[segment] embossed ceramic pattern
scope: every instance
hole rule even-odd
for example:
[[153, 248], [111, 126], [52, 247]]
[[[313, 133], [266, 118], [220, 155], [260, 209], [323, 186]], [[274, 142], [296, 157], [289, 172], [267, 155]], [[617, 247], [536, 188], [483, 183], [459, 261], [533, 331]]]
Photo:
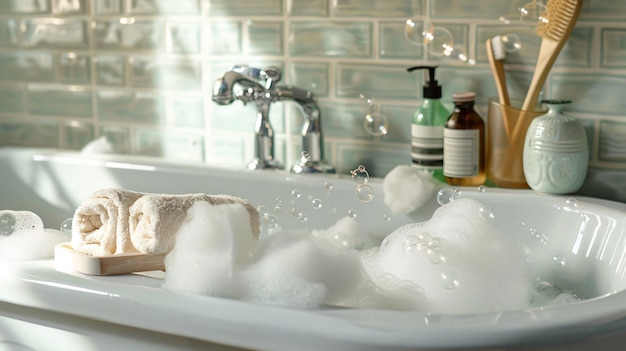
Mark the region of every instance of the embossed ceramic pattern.
[[549, 101], [545, 102], [549, 107], [548, 113], [535, 119], [529, 128], [525, 139], [523, 159], [524, 174], [528, 184], [533, 190], [544, 193], [561, 194], [573, 193], [581, 187], [586, 176], [589, 156], [588, 145], [584, 128], [573, 118], [562, 113], [563, 106], [571, 101]]

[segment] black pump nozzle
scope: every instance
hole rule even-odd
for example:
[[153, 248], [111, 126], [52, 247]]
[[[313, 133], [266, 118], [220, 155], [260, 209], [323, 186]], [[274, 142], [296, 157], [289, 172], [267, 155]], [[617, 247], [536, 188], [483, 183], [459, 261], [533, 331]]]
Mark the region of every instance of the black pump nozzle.
[[415, 66], [407, 69], [408, 72], [411, 72], [415, 70], [422, 69], [427, 69], [429, 74], [429, 78], [426, 82], [423, 87], [423, 97], [425, 98], [438, 99], [442, 97], [442, 88], [435, 79], [435, 71], [438, 66]]

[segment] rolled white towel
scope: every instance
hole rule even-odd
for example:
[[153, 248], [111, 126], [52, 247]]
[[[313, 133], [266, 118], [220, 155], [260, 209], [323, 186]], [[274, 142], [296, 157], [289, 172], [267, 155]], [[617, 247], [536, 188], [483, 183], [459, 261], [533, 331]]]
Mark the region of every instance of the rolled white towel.
[[129, 229], [129, 207], [144, 194], [122, 189], [109, 188], [98, 190], [89, 195], [76, 210], [72, 222], [72, 234], [71, 243], [74, 250], [91, 256], [104, 256], [116, 254], [138, 252], [131, 243]]
[[185, 219], [188, 210], [196, 201], [204, 201], [212, 205], [233, 204], [239, 204], [245, 208], [248, 214], [251, 229], [254, 237], [258, 239], [260, 232], [260, 223], [258, 211], [245, 200], [234, 196], [224, 195], [191, 194], [183, 195], [168, 195], [146, 194], [135, 202], [130, 209], [130, 238], [135, 248], [142, 253], [151, 254], [166, 254], [174, 248], [176, 233]]

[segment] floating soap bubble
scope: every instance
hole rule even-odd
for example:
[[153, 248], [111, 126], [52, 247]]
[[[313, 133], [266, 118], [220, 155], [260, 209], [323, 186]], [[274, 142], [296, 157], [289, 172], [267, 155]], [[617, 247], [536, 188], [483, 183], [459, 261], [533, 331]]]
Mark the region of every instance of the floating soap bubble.
[[291, 215], [296, 218], [301, 218], [303, 215], [303, 211], [298, 208], [295, 207], [291, 209]]
[[546, 9], [546, 5], [539, 1], [535, 0], [527, 3], [520, 7], [519, 11], [521, 23], [525, 26], [534, 28], [535, 27], [542, 23], [547, 23], [549, 20], [545, 17]]
[[381, 113], [373, 111], [373, 107], [374, 101], [373, 97], [369, 94], [364, 92], [359, 93], [359, 98], [365, 101], [369, 108], [369, 113], [365, 117], [363, 122], [365, 131], [369, 134], [375, 136], [380, 136], [388, 134], [388, 120], [387, 116]]
[[297, 199], [301, 198], [301, 194], [300, 190], [296, 189], [295, 189], [291, 191], [291, 194], [292, 198]]
[[426, 18], [420, 17], [414, 17], [405, 21], [405, 37], [413, 44], [417, 46], [424, 46], [429, 42], [429, 38], [433, 35], [435, 28], [433, 24]]
[[358, 96], [361, 99], [365, 101], [368, 106], [373, 106], [374, 102], [374, 100], [372, 96], [368, 93], [364, 92], [360, 92]]
[[484, 221], [494, 220], [495, 216], [493, 209], [487, 206], [481, 206], [479, 209], [479, 218]]
[[276, 229], [280, 227], [281, 222], [276, 216], [269, 214], [263, 218], [263, 219], [264, 224], [270, 229]]
[[13, 214], [7, 213], [4, 213], [0, 214], [0, 236], [9, 236], [14, 233], [15, 229], [16, 222], [16, 218]]
[[427, 260], [432, 264], [439, 264], [444, 263], [446, 259], [443, 253], [443, 249], [439, 246], [435, 246], [431, 245], [426, 253]]
[[325, 183], [324, 181], [324, 186], [323, 184], [325, 190], [329, 192], [333, 190], [334, 186], [331, 182], [326, 181]]
[[300, 219], [300, 222], [304, 223], [308, 221], [308, 215], [307, 217], [306, 213], [302, 212], [302, 214], [299, 219]]
[[462, 45], [455, 45], [452, 47], [448, 48], [448, 50], [444, 51], [444, 55], [449, 59], [453, 61], [460, 61], [467, 64], [471, 65], [475, 65], [476, 61], [468, 56], [466, 47]]
[[361, 201], [364, 202], [369, 202], [373, 200], [374, 196], [374, 190], [370, 185], [364, 184], [360, 184], [362, 185], [357, 186], [355, 193], [357, 198]]
[[388, 120], [387, 116], [381, 113], [371, 112], [365, 116], [364, 121], [364, 128], [367, 133], [374, 136], [380, 136], [388, 134]]
[[279, 199], [278, 200], [274, 207], [274, 212], [278, 214], [283, 214], [281, 213], [285, 210], [283, 202]]
[[259, 214], [260, 217], [263, 217], [268, 214], [268, 211], [266, 207], [262, 205], [258, 205], [256, 209]]
[[354, 183], [361, 185], [367, 184], [369, 181], [369, 174], [363, 165], [358, 165], [357, 169], [353, 170], [350, 172]]
[[443, 287], [447, 289], [453, 289], [457, 288], [460, 284], [456, 273], [449, 271], [448, 271], [441, 274], [442, 282], [443, 283]]
[[383, 220], [387, 222], [390, 222], [391, 221], [391, 217], [389, 215], [385, 214], [383, 214]]
[[522, 49], [522, 45], [521, 38], [516, 34], [512, 34], [508, 33], [510, 34], [505, 34], [501, 36], [502, 41], [504, 49], [506, 52], [511, 53], [517, 52]]
[[565, 265], [566, 267], [566, 262], [564, 257], [560, 255], [555, 255], [553, 258], [554, 263], [558, 266], [564, 267]]
[[437, 201], [439, 205], [445, 205], [454, 201], [456, 197], [455, 192], [455, 190], [450, 188], [446, 188], [439, 190], [439, 191], [437, 195]]
[[347, 212], [348, 216], [353, 219], [356, 219], [357, 217], [357, 212], [355, 210], [351, 209], [350, 208]]
[[431, 235], [428, 233], [420, 233], [417, 237], [420, 242], [427, 245], [430, 245], [433, 239]]
[[484, 193], [486, 191], [486, 187], [482, 185], [480, 185], [479, 187], [478, 185], [477, 191], [481, 193]]
[[443, 56], [452, 51], [454, 47], [454, 39], [452, 33], [447, 29], [443, 27], [435, 27], [434, 31], [426, 35], [427, 44], [426, 46], [429, 53], [435, 56]]
[[311, 206], [315, 209], [321, 209], [323, 204], [321, 199], [317, 198], [316, 198], [311, 201]]
[[578, 203], [576, 199], [572, 198], [568, 198], [565, 202], [565, 209], [570, 210], [574, 210], [578, 209]]
[[71, 237], [72, 233], [72, 218], [67, 218], [61, 223], [60, 227], [60, 231], [64, 233], [66, 235], [70, 237]]

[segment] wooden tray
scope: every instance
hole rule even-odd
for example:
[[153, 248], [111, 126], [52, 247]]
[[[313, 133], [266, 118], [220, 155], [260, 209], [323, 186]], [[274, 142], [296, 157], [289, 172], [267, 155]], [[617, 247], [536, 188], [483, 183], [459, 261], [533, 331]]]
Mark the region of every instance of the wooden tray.
[[141, 253], [131, 254], [124, 254], [105, 256], [91, 256], [75, 251], [69, 242], [55, 245], [55, 269], [59, 271], [74, 271], [91, 275], [109, 275], [126, 274], [138, 272], [161, 270], [165, 270], [163, 262], [165, 255], [150, 255]]

